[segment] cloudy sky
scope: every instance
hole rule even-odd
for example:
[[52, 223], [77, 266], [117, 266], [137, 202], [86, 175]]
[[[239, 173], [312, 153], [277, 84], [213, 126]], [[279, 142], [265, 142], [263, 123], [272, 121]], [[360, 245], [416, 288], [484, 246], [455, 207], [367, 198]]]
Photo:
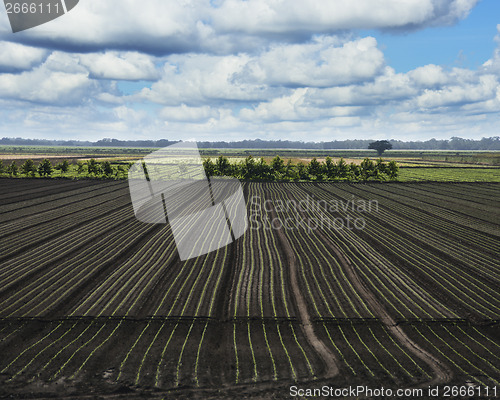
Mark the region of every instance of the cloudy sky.
[[105, 137], [123, 139], [196, 139], [200, 140], [281, 139], [319, 141], [354, 138], [420, 140], [457, 136], [468, 138], [499, 136], [500, 128], [500, 0], [118, 0], [80, 0], [79, 4], [67, 14], [51, 22], [22, 32], [12, 33], [5, 8], [0, 4], [0, 136], [33, 138], [97, 140]]

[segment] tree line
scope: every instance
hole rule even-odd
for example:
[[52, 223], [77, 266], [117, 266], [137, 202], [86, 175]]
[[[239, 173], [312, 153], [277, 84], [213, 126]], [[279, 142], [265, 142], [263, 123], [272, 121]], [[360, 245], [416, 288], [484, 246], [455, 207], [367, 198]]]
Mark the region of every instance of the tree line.
[[[338, 140], [319, 142], [310, 142], [283, 140], [266, 140], [256, 139], [254, 140], [243, 140], [230, 142], [222, 141], [201, 141], [197, 142], [199, 149], [305, 149], [315, 150], [338, 149], [366, 149], [373, 140], [352, 139], [346, 140]], [[432, 139], [424, 141], [407, 141], [390, 139], [394, 150], [481, 150], [485, 151], [500, 150], [500, 136], [478, 139], [466, 139], [458, 137], [453, 137], [449, 139]], [[0, 145], [65, 146], [108, 147], [130, 147], [161, 148], [180, 142], [176, 140], [169, 140], [165, 139], [155, 140], [124, 140], [105, 138], [94, 142], [88, 141], [35, 139], [13, 138], [5, 137], [0, 140]]]
[[314, 158], [308, 163], [300, 162], [294, 165], [290, 159], [286, 162], [279, 156], [274, 157], [268, 165], [264, 158], [257, 159], [249, 156], [238, 163], [231, 163], [227, 157], [221, 155], [214, 161], [210, 158], [204, 159], [203, 164], [207, 176], [230, 176], [245, 180], [297, 180], [320, 181], [328, 180], [335, 181], [361, 181], [376, 180], [380, 181], [397, 179], [399, 168], [395, 161], [386, 162], [380, 158], [375, 161], [366, 158], [358, 165], [354, 163], [349, 164], [341, 157], [336, 163], [328, 156], [323, 163]]
[[[203, 160], [203, 166], [207, 176], [230, 176], [245, 180], [262, 180], [269, 181], [280, 180], [291, 181], [296, 180], [319, 181], [329, 180], [334, 181], [361, 181], [376, 180], [380, 181], [397, 179], [399, 168], [395, 161], [385, 162], [381, 157], [375, 161], [366, 158], [358, 165], [354, 163], [349, 164], [341, 157], [336, 163], [329, 156], [323, 161], [318, 161], [315, 157], [308, 163], [300, 162], [294, 165], [290, 159], [286, 162], [279, 156], [274, 157], [269, 164], [262, 158], [256, 159], [252, 155], [237, 163], [232, 163], [226, 156], [220, 156], [214, 161], [210, 158]], [[70, 171], [71, 166], [66, 159], [53, 166], [49, 159], [44, 159], [36, 165], [33, 160], [27, 159], [20, 167], [13, 161], [6, 167], [0, 159], [0, 174], [6, 173], [13, 177], [21, 175], [28, 177], [51, 177], [54, 171], [59, 170], [62, 176]], [[97, 162], [94, 158], [85, 163], [81, 161], [72, 167], [77, 176], [83, 177], [116, 179], [125, 178], [132, 163], [122, 164], [115, 166], [108, 161]]]
[[[23, 175], [27, 177], [36, 177], [37, 175], [41, 177], [51, 177], [54, 171], [59, 170], [62, 176], [70, 170], [70, 164], [66, 159], [53, 166], [49, 159], [44, 159], [36, 165], [32, 159], [28, 159], [19, 167], [14, 160], [6, 167], [0, 159], [0, 174], [5, 173], [12, 177]], [[122, 165], [114, 166], [108, 161], [98, 162], [94, 159], [91, 159], [86, 163], [79, 161], [74, 168], [78, 176], [113, 178], [118, 178], [127, 173], [129, 165]]]

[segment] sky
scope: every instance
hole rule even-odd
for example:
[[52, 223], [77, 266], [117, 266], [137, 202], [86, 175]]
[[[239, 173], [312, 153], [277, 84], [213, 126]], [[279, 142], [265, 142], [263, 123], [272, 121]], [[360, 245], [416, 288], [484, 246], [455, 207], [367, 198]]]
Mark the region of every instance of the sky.
[[34, 28], [12, 34], [5, 8], [0, 3], [0, 137], [81, 140], [112, 138], [127, 140], [153, 139], [230, 141], [246, 139], [321, 141], [352, 139], [389, 139], [410, 140], [447, 139], [455, 136], [474, 139], [500, 135], [500, 0], [494, 0], [80, 0], [79, 4], [64, 16]]

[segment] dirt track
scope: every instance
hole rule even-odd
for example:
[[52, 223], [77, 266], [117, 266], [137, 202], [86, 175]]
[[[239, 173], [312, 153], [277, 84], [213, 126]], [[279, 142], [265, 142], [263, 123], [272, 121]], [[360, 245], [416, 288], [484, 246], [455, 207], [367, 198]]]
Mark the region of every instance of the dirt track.
[[[314, 331], [310, 316], [304, 299], [297, 280], [297, 267], [295, 255], [291, 246], [282, 229], [277, 230], [280, 241], [284, 249], [286, 254], [290, 272], [290, 281], [296, 305], [300, 315], [301, 326], [308, 341], [318, 353], [321, 357], [326, 366], [326, 370], [324, 374], [324, 378], [331, 378], [339, 374], [338, 362], [336, 357], [323, 342], [323, 341], [318, 338]], [[277, 217], [275, 210], [273, 208], [272, 212], [273, 218]]]
[[[430, 382], [424, 385], [433, 385], [442, 384], [448, 382], [452, 379], [453, 375], [450, 369], [414, 342], [396, 323], [384, 307], [361, 281], [354, 267], [334, 242], [320, 230], [315, 231], [329, 246], [334, 252], [338, 260], [346, 272], [350, 281], [354, 286], [359, 294], [367, 303], [376, 316], [385, 324], [387, 328], [409, 351], [429, 365], [435, 374], [435, 378]], [[280, 238], [284, 238], [284, 245], [287, 250], [287, 256], [290, 251], [292, 257], [294, 257], [293, 252], [282, 231], [283, 230], [279, 230]], [[297, 286], [297, 290], [300, 299], [304, 302], [303, 298], [300, 293], [296, 279], [295, 268], [292, 268], [292, 285]], [[306, 220], [309, 217], [302, 211], [299, 211]], [[308, 318], [305, 302], [303, 306], [305, 310], [306, 318]]]
[[361, 297], [363, 297], [378, 318], [380, 318], [387, 328], [409, 351], [429, 365], [435, 374], [435, 378], [430, 382], [424, 385], [433, 385], [442, 384], [450, 381], [453, 375], [450, 369], [414, 342], [408, 336], [394, 320], [383, 306], [369, 290], [363, 284], [351, 263], [346, 259], [336, 245], [324, 236], [324, 239], [329, 241], [331, 247], [334, 251], [349, 277], [351, 282], [356, 288]]

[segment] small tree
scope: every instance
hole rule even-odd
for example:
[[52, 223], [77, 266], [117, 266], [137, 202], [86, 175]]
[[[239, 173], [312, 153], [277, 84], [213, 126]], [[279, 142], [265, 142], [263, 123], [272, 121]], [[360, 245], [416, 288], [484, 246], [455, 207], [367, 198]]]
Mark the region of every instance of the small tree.
[[349, 167], [348, 165], [342, 157], [341, 157], [338, 162], [337, 161], [336, 168], [337, 176], [342, 179], [344, 179], [348, 177], [349, 173]]
[[397, 179], [398, 174], [399, 172], [399, 168], [396, 162], [394, 161], [390, 161], [387, 166], [386, 168], [386, 172], [388, 176], [391, 180]]
[[77, 164], [77, 172], [78, 174], [82, 174], [83, 173], [85, 168], [85, 164], [81, 161], [78, 161]]
[[320, 162], [318, 162], [316, 158], [313, 158], [310, 162], [307, 167], [307, 172], [317, 180], [321, 180], [323, 177], [323, 167]]
[[301, 162], [300, 162], [296, 165], [297, 171], [297, 178], [300, 179], [306, 180], [309, 179], [308, 168]]
[[3, 160], [0, 160], [0, 174], [4, 173], [5, 171], [5, 167], [3, 163]]
[[286, 178], [291, 179], [296, 179], [296, 174], [297, 176], [296, 170], [293, 165], [291, 159], [288, 159], [287, 164], [286, 162], [285, 170], [284, 174]]
[[216, 168], [214, 164], [211, 159], [212, 158], [208, 158], [203, 161], [203, 165], [205, 172], [205, 174], [207, 177], [214, 176], [216, 171]]
[[239, 167], [239, 175], [244, 179], [254, 179], [256, 174], [257, 169], [255, 160], [252, 155], [248, 155], [240, 164]]
[[386, 172], [387, 165], [385, 164], [383, 159], [381, 158], [380, 158], [376, 160], [376, 168], [381, 174], [385, 174]]
[[8, 166], [6, 171], [11, 177], [13, 176], [17, 176], [18, 174], [18, 168], [14, 161], [12, 161], [12, 163]]
[[91, 175], [97, 176], [98, 175], [100, 171], [100, 167], [98, 163], [94, 158], [90, 159], [87, 165], [88, 174]]
[[255, 165], [256, 170], [255, 171], [255, 178], [265, 180], [271, 179], [272, 173], [271, 167], [268, 165], [263, 157], [261, 157], [257, 163]]
[[376, 141], [369, 144], [368, 149], [372, 149], [377, 151], [378, 156], [381, 156], [384, 152], [386, 150], [392, 149], [392, 145], [389, 141], [385, 140], [378, 140], [380, 141]]
[[285, 171], [285, 164], [283, 159], [278, 156], [280, 155], [276, 155], [272, 160], [270, 166], [275, 177], [279, 179], [280, 178], [281, 178]]
[[335, 177], [335, 165], [331, 157], [329, 156], [328, 155], [325, 159], [324, 168], [325, 173], [327, 177], [327, 178], [332, 179]]
[[222, 155], [217, 158], [215, 165], [216, 167], [216, 175], [223, 176], [227, 176], [231, 175], [231, 165], [228, 158]]
[[368, 158], [366, 158], [361, 162], [360, 166], [361, 172], [361, 176], [363, 180], [367, 180], [372, 177], [377, 175], [377, 172], [376, 167], [374, 162]]
[[110, 177], [113, 173], [113, 169], [110, 162], [108, 161], [104, 161], [101, 166], [102, 171], [105, 176]]
[[23, 164], [21, 167], [21, 172], [27, 176], [30, 175], [33, 177], [34, 177], [37, 170], [34, 163], [32, 159], [27, 159]]
[[122, 165], [118, 165], [115, 171], [115, 177], [116, 179], [120, 179], [120, 176], [123, 176], [126, 172], [125, 167]]
[[44, 159], [38, 166], [38, 174], [41, 176], [49, 176], [52, 174], [53, 170], [52, 164], [51, 164], [50, 160], [46, 159]]
[[66, 173], [69, 169], [69, 164], [67, 160], [65, 160], [62, 162], [57, 164], [55, 168], [56, 170], [60, 170], [62, 175], [63, 174]]
[[348, 175], [350, 179], [357, 180], [360, 178], [361, 172], [360, 166], [359, 166], [353, 162], [351, 162], [348, 167], [349, 167], [349, 171]]

